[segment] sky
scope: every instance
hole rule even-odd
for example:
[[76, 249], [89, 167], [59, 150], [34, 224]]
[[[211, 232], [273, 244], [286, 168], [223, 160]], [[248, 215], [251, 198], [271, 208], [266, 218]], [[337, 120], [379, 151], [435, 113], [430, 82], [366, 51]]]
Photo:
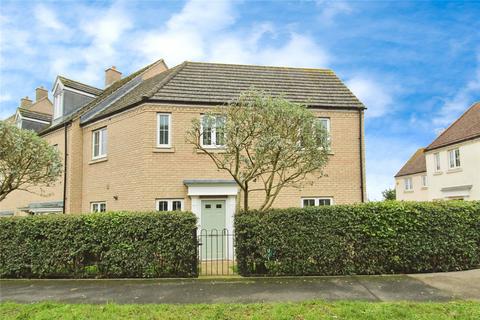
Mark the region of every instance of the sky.
[[320, 68], [331, 68], [367, 107], [365, 124], [367, 179], [367, 191], [369, 200], [381, 200], [381, 190], [393, 187], [395, 174], [416, 149], [428, 145], [436, 136], [480, 97], [480, 2], [408, 1], [274, 1], [139, 1], [100, 2], [96, 1], [0, 1], [0, 120], [13, 114], [22, 96], [34, 97], [34, 89], [41, 85], [49, 89], [58, 74], [102, 88], [105, 69], [114, 65], [126, 75], [162, 57], [171, 68], [184, 60]]

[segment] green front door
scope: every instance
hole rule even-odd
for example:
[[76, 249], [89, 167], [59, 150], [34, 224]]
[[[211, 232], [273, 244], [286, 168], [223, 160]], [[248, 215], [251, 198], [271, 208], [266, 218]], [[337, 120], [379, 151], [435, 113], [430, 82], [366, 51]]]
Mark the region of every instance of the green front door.
[[201, 247], [202, 260], [219, 260], [227, 258], [224, 255], [226, 251], [226, 238], [225, 234], [226, 222], [226, 210], [225, 206], [226, 202], [225, 200], [202, 200], [201, 219], [201, 235], [202, 249]]

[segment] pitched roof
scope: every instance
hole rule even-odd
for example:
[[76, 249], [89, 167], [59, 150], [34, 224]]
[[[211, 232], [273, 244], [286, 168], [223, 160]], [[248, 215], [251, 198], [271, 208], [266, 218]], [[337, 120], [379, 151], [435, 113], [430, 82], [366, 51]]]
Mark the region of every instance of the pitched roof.
[[477, 102], [470, 107], [463, 115], [454, 122], [431, 143], [426, 149], [427, 151], [450, 145], [461, 142], [473, 139], [480, 137], [480, 102]]
[[364, 108], [364, 106], [331, 70], [319, 69], [294, 68], [210, 63], [192, 62], [186, 61], [143, 82], [125, 95], [89, 120], [93, 121], [125, 109], [141, 101], [151, 101], [179, 103], [225, 104], [238, 97], [241, 92], [253, 88], [265, 91], [275, 96], [282, 96], [290, 101], [318, 107], [353, 108]]
[[80, 82], [61, 76], [58, 76], [58, 78], [65, 86], [78, 90], [95, 95], [97, 96], [101, 94], [103, 90]]
[[47, 114], [39, 112], [29, 110], [22, 108], [18, 108], [18, 112], [24, 117], [40, 120], [42, 121], [51, 122], [52, 119], [52, 115]]
[[126, 77], [115, 82], [108, 87], [104, 90], [94, 99], [88, 103], [84, 106], [78, 109], [74, 112], [62, 118], [59, 122], [55, 123], [51, 126], [40, 132], [40, 135], [53, 131], [61, 127], [66, 123], [81, 115], [95, 107], [99, 103], [106, 99], [113, 93], [122, 87], [137, 76], [149, 68], [152, 64], [137, 71]]
[[421, 148], [416, 151], [400, 170], [395, 176], [396, 177], [404, 176], [419, 173], [426, 172], [426, 165], [425, 152], [424, 154], [425, 148]]

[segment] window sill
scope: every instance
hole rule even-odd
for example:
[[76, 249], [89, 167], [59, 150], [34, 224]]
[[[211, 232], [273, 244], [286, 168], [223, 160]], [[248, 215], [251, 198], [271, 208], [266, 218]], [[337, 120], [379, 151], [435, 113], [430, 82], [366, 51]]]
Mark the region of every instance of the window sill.
[[451, 168], [453, 169], [449, 169], [446, 173], [448, 174], [452, 173], [461, 172], [462, 170], [462, 168]]
[[106, 157], [101, 157], [103, 158], [92, 159], [89, 163], [89, 165], [98, 163], [107, 161], [109, 159]]
[[415, 191], [411, 190], [404, 190], [404, 193], [412, 193]]
[[425, 190], [429, 189], [428, 188], [427, 186], [424, 186], [420, 189]]
[[173, 153], [175, 152], [175, 148], [171, 147], [157, 147], [153, 149], [153, 153]]
[[[208, 152], [215, 153], [226, 153], [226, 149], [224, 148], [206, 148], [204, 149], [208, 151]], [[202, 154], [206, 153], [200, 149], [197, 149], [196, 152]]]
[[434, 172], [433, 175], [440, 175], [444, 173], [441, 171], [436, 171], [438, 172]]

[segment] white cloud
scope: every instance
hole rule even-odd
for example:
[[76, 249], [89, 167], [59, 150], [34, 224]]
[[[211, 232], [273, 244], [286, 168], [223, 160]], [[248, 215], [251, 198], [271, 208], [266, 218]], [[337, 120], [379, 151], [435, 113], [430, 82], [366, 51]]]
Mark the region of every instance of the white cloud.
[[229, 28], [236, 22], [232, 2], [228, 1], [217, 1], [207, 2], [192, 0], [187, 3], [180, 12], [172, 16], [163, 27], [146, 33], [135, 35], [141, 40], [132, 44], [141, 51], [147, 61], [152, 61], [164, 57], [168, 63], [177, 64], [185, 60], [210, 61], [230, 63], [263, 64], [267, 65], [325, 67], [330, 61], [328, 53], [310, 37], [296, 32], [288, 32], [287, 41], [281, 44], [268, 44], [268, 40], [274, 39], [279, 32], [275, 26], [268, 22], [257, 23], [240, 31], [234, 32]]
[[34, 12], [35, 19], [40, 23], [40, 25], [46, 28], [57, 30], [61, 30], [66, 28], [65, 27], [61, 21], [60, 23], [60, 21], [56, 15], [56, 13], [49, 8], [42, 4], [40, 4], [35, 7]]
[[478, 100], [480, 92], [480, 50], [477, 55], [477, 67], [472, 78], [462, 89], [457, 92], [449, 99], [445, 100], [438, 113], [433, 120], [434, 130], [439, 133], [463, 113], [470, 105]]
[[331, 24], [336, 16], [343, 14], [350, 14], [353, 10], [351, 6], [345, 1], [317, 0], [316, 3], [321, 9], [319, 19], [322, 23], [327, 24]]
[[364, 104], [368, 109], [365, 113], [367, 117], [373, 118], [380, 117], [391, 111], [393, 103], [393, 90], [391, 86], [387, 86], [372, 78], [361, 76], [355, 76], [346, 81], [346, 83], [349, 88]]
[[12, 98], [10, 94], [0, 94], [0, 102], [3, 102], [12, 100]]

